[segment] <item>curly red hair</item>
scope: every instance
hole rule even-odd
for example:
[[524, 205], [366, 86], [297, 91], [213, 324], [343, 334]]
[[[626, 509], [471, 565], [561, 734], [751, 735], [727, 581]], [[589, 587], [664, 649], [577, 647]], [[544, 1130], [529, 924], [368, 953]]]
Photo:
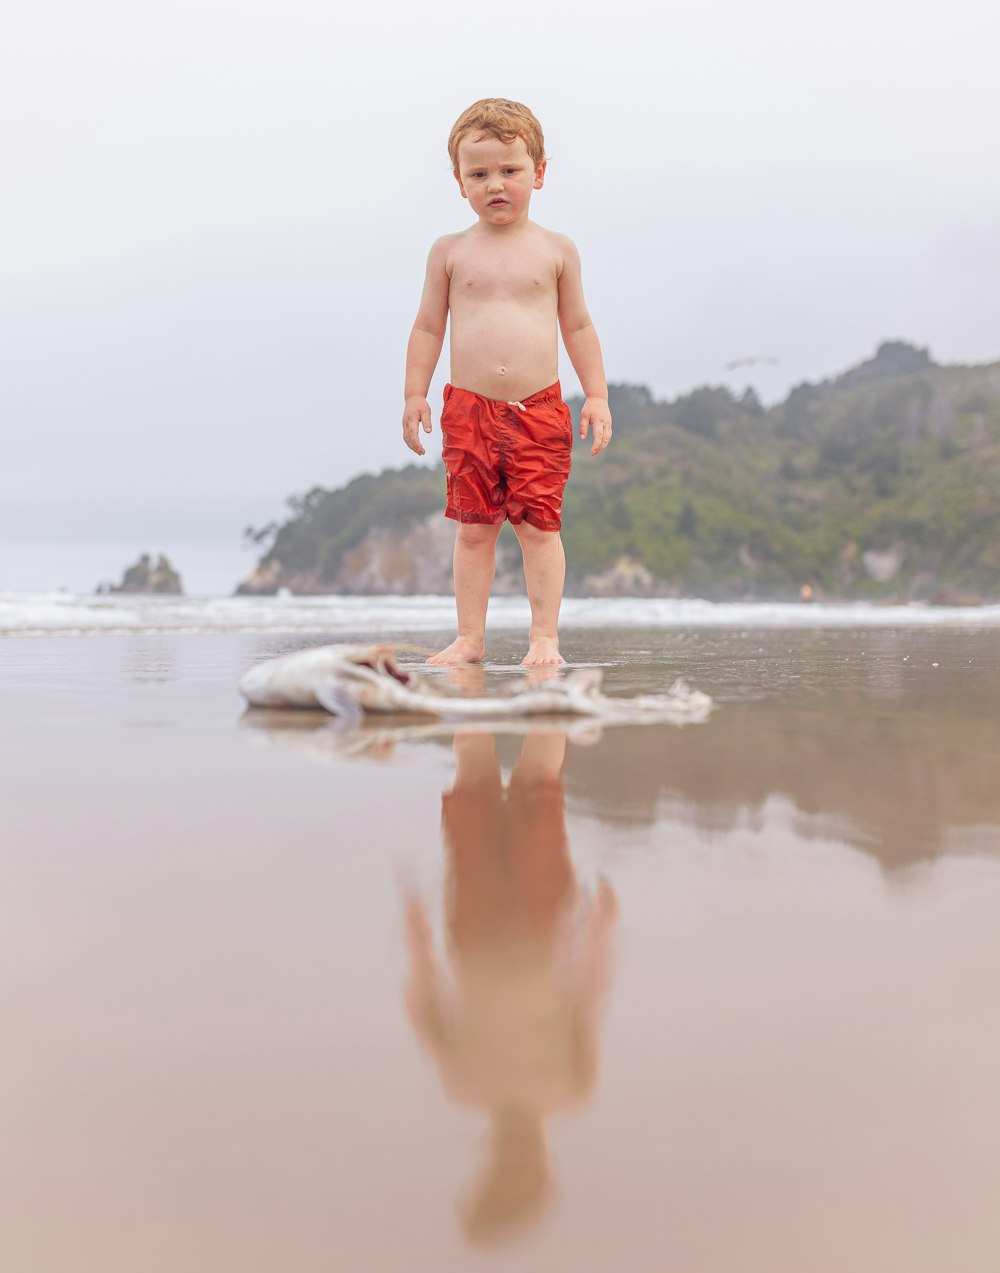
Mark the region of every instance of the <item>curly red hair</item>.
[[532, 161], [536, 168], [545, 160], [544, 139], [540, 124], [530, 109], [521, 103], [502, 98], [487, 98], [476, 102], [461, 114], [451, 130], [448, 142], [448, 150], [454, 171], [458, 172], [458, 148], [460, 141], [472, 134], [489, 134], [508, 144], [519, 137], [523, 139]]

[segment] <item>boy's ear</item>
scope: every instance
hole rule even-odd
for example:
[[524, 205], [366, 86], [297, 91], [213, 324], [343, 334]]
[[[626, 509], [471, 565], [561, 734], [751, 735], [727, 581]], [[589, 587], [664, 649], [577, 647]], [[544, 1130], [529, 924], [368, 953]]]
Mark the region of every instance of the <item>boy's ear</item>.
[[453, 174], [459, 186], [462, 197], [467, 199], [467, 194], [458, 171], [453, 170]]
[[547, 165], [547, 160], [543, 160], [536, 168], [533, 189], [538, 189], [542, 188], [544, 181], [544, 177]]

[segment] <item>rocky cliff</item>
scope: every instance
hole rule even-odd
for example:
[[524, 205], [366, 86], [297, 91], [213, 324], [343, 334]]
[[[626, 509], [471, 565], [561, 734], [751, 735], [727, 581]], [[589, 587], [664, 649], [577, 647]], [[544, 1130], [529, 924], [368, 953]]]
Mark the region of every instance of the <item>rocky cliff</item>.
[[[703, 387], [672, 401], [657, 402], [643, 386], [611, 386], [616, 441], [597, 459], [578, 445], [564, 509], [568, 595], [697, 595], [713, 598], [865, 597], [875, 599], [988, 598], [1000, 593], [1000, 365], [938, 367], [927, 352], [898, 341], [882, 344], [873, 357], [831, 380], [795, 387], [785, 401], [765, 410], [751, 389], [736, 397], [726, 388]], [[441, 468], [411, 467], [357, 478], [339, 490], [316, 489], [292, 500], [287, 522], [247, 533], [266, 550], [241, 593], [428, 593], [450, 592], [454, 526], [443, 518], [444, 484]], [[501, 537], [496, 592], [522, 591], [519, 551], [508, 529]]]

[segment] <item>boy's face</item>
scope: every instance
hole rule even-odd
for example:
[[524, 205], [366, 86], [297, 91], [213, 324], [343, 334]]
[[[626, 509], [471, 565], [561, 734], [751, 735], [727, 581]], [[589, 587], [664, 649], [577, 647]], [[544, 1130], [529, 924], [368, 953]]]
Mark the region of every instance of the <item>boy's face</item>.
[[506, 143], [488, 134], [474, 134], [458, 142], [458, 170], [455, 174], [463, 197], [468, 199], [473, 210], [483, 223], [500, 226], [511, 224], [527, 216], [532, 190], [542, 188], [546, 163], [534, 165], [522, 137]]

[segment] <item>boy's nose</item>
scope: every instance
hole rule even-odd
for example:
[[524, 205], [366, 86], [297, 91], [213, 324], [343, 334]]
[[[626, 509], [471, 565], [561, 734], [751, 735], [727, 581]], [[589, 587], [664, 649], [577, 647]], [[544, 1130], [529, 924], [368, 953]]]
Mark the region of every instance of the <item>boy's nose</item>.
[[490, 193], [500, 192], [503, 188], [503, 181], [498, 177], [491, 179], [488, 183], [488, 189]]

